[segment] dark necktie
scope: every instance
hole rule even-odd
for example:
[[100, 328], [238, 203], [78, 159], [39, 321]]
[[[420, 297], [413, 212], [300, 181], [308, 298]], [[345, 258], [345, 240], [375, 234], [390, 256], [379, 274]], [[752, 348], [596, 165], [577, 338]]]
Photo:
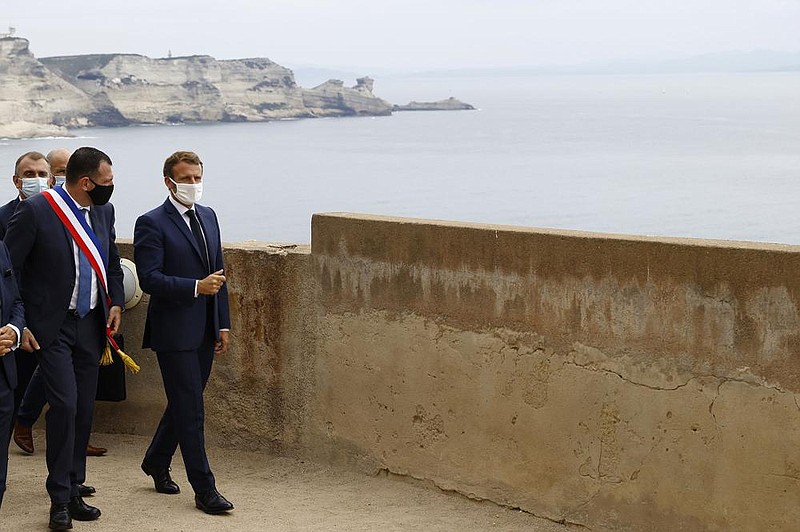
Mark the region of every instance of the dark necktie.
[[191, 230], [201, 252], [201, 255], [204, 262], [206, 273], [210, 273], [209, 264], [208, 251], [200, 225], [194, 210], [192, 209], [185, 212], [189, 218]]

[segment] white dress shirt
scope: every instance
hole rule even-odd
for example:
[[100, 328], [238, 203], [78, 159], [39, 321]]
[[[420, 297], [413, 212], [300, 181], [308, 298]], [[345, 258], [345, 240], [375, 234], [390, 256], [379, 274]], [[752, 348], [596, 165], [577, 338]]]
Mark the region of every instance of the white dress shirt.
[[[171, 193], [168, 198], [173, 205], [177, 210], [183, 220], [191, 232], [191, 222], [189, 216], [186, 214], [190, 209], [176, 200]], [[194, 298], [198, 297], [199, 280], [195, 280]], [[198, 217], [198, 225], [200, 225], [200, 230], [203, 235], [203, 239], [206, 243], [207, 249], [208, 247], [207, 240]], [[220, 331], [229, 331], [229, 329], [220, 329]], [[197, 210], [192, 208], [195, 212], [195, 216], [197, 216]], [[205, 253], [209, 253], [208, 248]]]
[[[72, 242], [75, 270], [75, 285], [72, 294], [69, 309], [73, 310], [77, 309], [78, 294], [79, 286], [79, 253], [82, 253], [73, 238]], [[90, 309], [96, 308], [98, 299], [97, 275], [92, 267], [91, 276], [91, 296]], [[73, 198], [65, 187], [68, 197], [74, 202], [78, 209], [85, 209], [84, 215], [89, 227], [92, 227], [91, 220], [89, 213], [91, 207], [83, 207]]]

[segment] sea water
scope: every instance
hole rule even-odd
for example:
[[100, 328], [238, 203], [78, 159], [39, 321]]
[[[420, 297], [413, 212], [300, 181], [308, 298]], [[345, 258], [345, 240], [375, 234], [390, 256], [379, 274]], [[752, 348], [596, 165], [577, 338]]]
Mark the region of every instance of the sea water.
[[225, 241], [260, 240], [290, 242], [309, 242], [311, 213], [337, 211], [636, 234], [764, 241], [800, 244], [800, 72], [788, 73], [527, 76], [490, 78], [415, 77], [378, 79], [374, 93], [394, 103], [457, 97], [478, 107], [477, 111], [396, 113], [392, 116], [281, 121], [260, 123], [160, 126], [75, 130], [77, 138], [0, 141], [0, 165], [8, 176], [0, 191], [10, 199], [16, 194], [11, 181], [14, 161], [23, 151], [92, 145], [106, 151], [114, 161], [117, 236], [131, 238], [136, 217], [167, 198], [161, 171], [164, 158], [177, 149], [195, 150], [204, 161], [204, 203], [217, 209]]

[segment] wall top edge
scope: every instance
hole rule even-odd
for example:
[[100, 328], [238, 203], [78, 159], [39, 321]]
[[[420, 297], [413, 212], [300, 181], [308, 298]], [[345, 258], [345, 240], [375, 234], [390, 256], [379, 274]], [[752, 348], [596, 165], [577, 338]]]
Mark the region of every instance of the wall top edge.
[[[223, 242], [223, 249], [228, 250], [263, 251], [274, 254], [311, 254], [311, 244], [305, 243], [269, 242], [263, 241], [249, 240], [238, 242]], [[116, 238], [117, 245], [129, 246], [133, 244], [133, 240], [128, 238]]]
[[588, 240], [659, 243], [684, 246], [761, 250], [776, 252], [795, 253], [800, 252], [800, 245], [738, 240], [705, 239], [701, 238], [637, 235], [620, 233], [610, 233], [565, 229], [494, 224], [446, 220], [403, 217], [346, 212], [325, 212], [312, 214], [312, 225], [327, 219], [331, 220], [388, 223], [422, 227], [431, 226], [502, 232], [507, 233], [546, 235]]

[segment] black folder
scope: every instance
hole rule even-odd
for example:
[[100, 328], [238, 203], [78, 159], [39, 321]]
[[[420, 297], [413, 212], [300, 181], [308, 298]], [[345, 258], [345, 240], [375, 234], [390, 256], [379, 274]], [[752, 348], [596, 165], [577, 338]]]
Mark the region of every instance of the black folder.
[[[112, 353], [113, 363], [107, 366], [99, 365], [98, 383], [97, 387], [96, 400], [101, 401], [111, 401], [118, 402], [126, 399], [125, 365], [120, 356], [112, 348]], [[113, 337], [120, 347], [124, 352], [124, 338], [122, 334], [118, 334]]]

